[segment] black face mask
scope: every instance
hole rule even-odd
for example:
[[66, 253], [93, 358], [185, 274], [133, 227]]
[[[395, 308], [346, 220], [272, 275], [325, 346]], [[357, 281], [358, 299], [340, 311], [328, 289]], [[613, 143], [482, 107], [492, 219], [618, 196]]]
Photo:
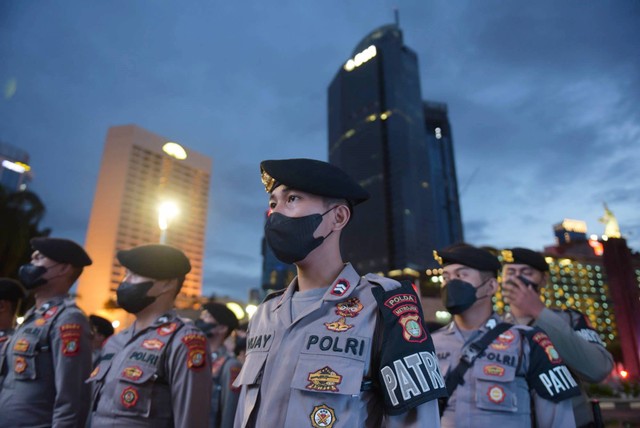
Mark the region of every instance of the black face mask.
[[196, 327], [197, 327], [202, 330], [203, 333], [208, 337], [212, 337], [213, 335], [212, 330], [216, 328], [219, 324], [215, 323], [209, 323], [201, 319], [197, 319], [195, 322]]
[[121, 308], [130, 313], [135, 314], [146, 308], [156, 300], [156, 296], [148, 296], [147, 293], [154, 285], [154, 281], [147, 281], [138, 283], [122, 282], [116, 291], [118, 304]]
[[18, 274], [20, 280], [24, 286], [27, 290], [31, 290], [45, 284], [47, 280], [41, 277], [49, 270], [43, 266], [36, 266], [30, 263], [20, 266]]
[[478, 288], [474, 288], [472, 284], [458, 279], [454, 279], [447, 282], [442, 292], [442, 301], [447, 310], [454, 315], [463, 313], [473, 305], [478, 299], [476, 296], [477, 290], [484, 286], [489, 279], [485, 280]]
[[265, 236], [268, 243], [275, 255], [280, 261], [290, 264], [300, 261], [306, 258], [311, 251], [320, 246], [323, 242], [331, 233], [325, 237], [320, 237], [316, 238], [312, 235], [321, 223], [324, 215], [336, 207], [334, 207], [321, 214], [313, 214], [301, 217], [288, 217], [279, 213], [272, 213], [267, 220], [265, 227]]

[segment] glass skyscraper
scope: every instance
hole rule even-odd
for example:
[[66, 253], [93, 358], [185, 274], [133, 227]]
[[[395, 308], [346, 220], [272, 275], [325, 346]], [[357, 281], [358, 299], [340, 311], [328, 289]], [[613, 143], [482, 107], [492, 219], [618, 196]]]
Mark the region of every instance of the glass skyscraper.
[[7, 191], [12, 192], [26, 190], [31, 180], [31, 168], [29, 165], [29, 154], [23, 150], [6, 143], [0, 142], [0, 183]]
[[356, 46], [351, 57], [338, 71], [329, 88], [328, 105], [329, 137], [329, 161], [344, 169], [371, 194], [371, 200], [357, 207], [353, 220], [345, 231], [342, 248], [345, 259], [351, 261], [360, 272], [378, 272], [388, 276], [425, 277], [425, 269], [436, 267], [432, 251], [463, 239], [450, 128], [445, 105], [422, 101], [417, 55], [404, 45], [402, 33], [397, 25], [387, 25], [373, 31]]

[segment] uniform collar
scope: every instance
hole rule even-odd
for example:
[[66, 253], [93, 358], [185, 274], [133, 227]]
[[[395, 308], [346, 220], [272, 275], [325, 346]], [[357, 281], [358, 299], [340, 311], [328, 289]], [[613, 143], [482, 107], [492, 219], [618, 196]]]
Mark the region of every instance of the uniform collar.
[[[484, 332], [491, 330], [497, 326], [502, 320], [499, 315], [493, 312], [484, 324], [477, 330]], [[455, 321], [451, 321], [447, 327], [445, 333], [448, 334], [454, 334], [460, 331], [459, 327], [456, 325]]]
[[[360, 282], [360, 277], [359, 275], [350, 263], [346, 263], [343, 268], [343, 269], [327, 289], [322, 298], [323, 301], [331, 301], [342, 300], [351, 295]], [[277, 310], [285, 302], [289, 301], [298, 287], [298, 277], [296, 276], [279, 299], [273, 310]]]

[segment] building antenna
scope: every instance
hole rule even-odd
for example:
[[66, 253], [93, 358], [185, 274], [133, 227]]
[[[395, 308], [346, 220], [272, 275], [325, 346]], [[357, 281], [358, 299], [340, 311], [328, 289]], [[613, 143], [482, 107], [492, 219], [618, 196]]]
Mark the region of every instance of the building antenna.
[[394, 10], [394, 14], [395, 24], [398, 28], [399, 26], [399, 11], [398, 7], [395, 7]]

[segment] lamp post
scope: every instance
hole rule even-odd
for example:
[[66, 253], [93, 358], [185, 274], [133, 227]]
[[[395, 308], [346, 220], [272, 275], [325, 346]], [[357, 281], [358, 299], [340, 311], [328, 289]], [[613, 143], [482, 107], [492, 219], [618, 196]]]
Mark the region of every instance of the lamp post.
[[160, 244], [166, 244], [166, 240], [167, 230], [169, 226], [170, 221], [174, 219], [179, 213], [179, 209], [175, 203], [170, 201], [165, 201], [160, 204], [158, 208], [158, 224], [161, 231], [160, 238]]

